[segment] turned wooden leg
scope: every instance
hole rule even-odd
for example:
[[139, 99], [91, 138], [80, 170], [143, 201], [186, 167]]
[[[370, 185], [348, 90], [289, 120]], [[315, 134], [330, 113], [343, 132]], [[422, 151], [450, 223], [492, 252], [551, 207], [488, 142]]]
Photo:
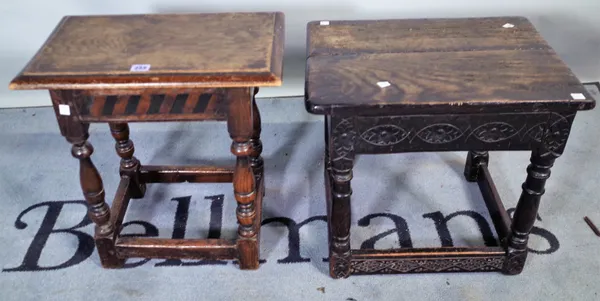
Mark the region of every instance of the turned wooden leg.
[[[260, 113], [255, 100], [255, 96], [258, 92], [258, 88], [255, 88], [254, 97], [253, 95], [252, 104], [253, 130], [250, 142], [251, 142], [252, 147], [250, 155], [251, 164], [257, 183], [265, 183], [260, 180], [264, 175], [264, 162], [261, 156], [262, 150], [262, 143], [260, 139], [261, 129], [261, 122]], [[263, 195], [264, 197], [264, 189], [262, 189]]]
[[258, 228], [259, 224], [254, 221], [257, 217], [255, 205], [256, 194], [255, 183], [256, 179], [253, 172], [251, 161], [252, 161], [251, 154], [257, 154], [253, 149], [252, 136], [254, 132], [253, 128], [252, 95], [250, 89], [233, 89], [229, 91], [228, 122], [228, 130], [233, 142], [231, 148], [231, 152], [237, 157], [236, 162], [233, 179], [234, 194], [237, 202], [238, 203], [236, 213], [239, 225], [238, 228], [238, 238], [237, 242], [239, 251], [239, 263], [241, 269], [257, 269], [259, 265], [259, 253]]
[[469, 151], [468, 153], [464, 171], [464, 175], [467, 181], [474, 182], [478, 181], [479, 174], [479, 165], [487, 165], [489, 161], [489, 155], [487, 151]]
[[550, 176], [551, 172], [550, 170], [559, 154], [553, 153], [547, 153], [541, 156], [538, 152], [533, 152], [530, 160], [531, 164], [527, 168], [527, 177], [522, 186], [523, 191], [520, 197], [512, 220], [511, 233], [508, 240], [508, 256], [503, 269], [503, 273], [514, 275], [522, 272], [527, 256], [527, 244], [530, 232], [535, 222], [541, 197], [545, 191], [544, 187], [546, 181]]
[[351, 119], [334, 120], [330, 127], [333, 128], [330, 136], [328, 145], [329, 175], [331, 190], [331, 201], [329, 213], [330, 249], [330, 275], [334, 278], [347, 278], [350, 274], [351, 255], [350, 240], [350, 232], [351, 210], [350, 203], [352, 191], [350, 183], [352, 178], [352, 172], [354, 157], [354, 145], [355, 133]]
[[86, 141], [87, 137], [78, 141], [74, 141], [72, 149], [72, 156], [80, 160], [80, 181], [84, 196], [88, 204], [88, 213], [91, 219], [96, 225], [94, 238], [103, 268], [118, 268], [123, 266], [125, 260], [117, 258], [114, 246], [115, 232], [110, 216], [110, 208], [105, 201], [105, 194], [102, 181], [100, 176], [90, 157], [93, 152], [93, 148], [91, 144]]
[[80, 182], [84, 197], [88, 205], [88, 215], [95, 224], [95, 233], [94, 238], [102, 266], [106, 268], [118, 268], [123, 266], [124, 260], [117, 257], [114, 246], [115, 238], [115, 230], [111, 220], [109, 205], [105, 202], [105, 193], [100, 175], [90, 158], [93, 152], [93, 148], [91, 144], [87, 142], [89, 135], [88, 131], [89, 124], [80, 122], [75, 118], [69, 114], [65, 114], [61, 107], [68, 106], [70, 112], [74, 112], [82, 105], [83, 101], [82, 95], [80, 91], [70, 90], [51, 90], [50, 94], [58, 123], [61, 133], [72, 146], [72, 155], [80, 161]]
[[121, 176], [126, 175], [131, 179], [131, 183], [129, 191], [132, 198], [143, 198], [146, 190], [145, 183], [142, 183], [140, 179], [140, 169], [141, 165], [138, 159], [133, 156], [134, 152], [134, 144], [129, 138], [129, 128], [127, 123], [110, 123], [109, 125], [112, 135], [116, 141], [115, 146], [117, 154], [121, 157], [120, 168], [120, 172]]

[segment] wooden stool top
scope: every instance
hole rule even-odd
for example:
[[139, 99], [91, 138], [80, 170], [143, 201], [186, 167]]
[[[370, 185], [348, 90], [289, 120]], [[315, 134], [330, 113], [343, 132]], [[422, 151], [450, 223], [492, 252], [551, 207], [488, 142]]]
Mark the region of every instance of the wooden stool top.
[[277, 86], [281, 84], [284, 34], [284, 17], [282, 13], [221, 13], [213, 14], [116, 15], [112, 16], [68, 16], [63, 19], [39, 51], [18, 76], [10, 84], [10, 89], [38, 89], [181, 88]]
[[391, 107], [408, 112], [415, 109], [445, 112], [481, 111], [520, 110], [563, 108], [590, 109], [594, 107], [594, 101], [578, 80], [535, 29], [527, 19], [519, 17], [498, 17], [494, 18], [389, 20], [373, 21], [338, 21], [312, 22], [308, 24], [308, 38], [306, 86], [306, 106], [311, 113], [330, 114], [333, 110], [358, 114], [378, 114]]

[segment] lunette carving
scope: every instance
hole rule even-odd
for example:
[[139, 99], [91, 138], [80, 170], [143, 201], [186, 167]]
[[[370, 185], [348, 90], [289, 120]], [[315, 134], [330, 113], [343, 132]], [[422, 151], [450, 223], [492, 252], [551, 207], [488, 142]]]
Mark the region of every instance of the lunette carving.
[[[547, 122], [539, 122], [532, 125], [512, 123], [498, 120], [479, 124], [464, 125], [470, 120], [457, 118], [457, 124], [449, 123], [433, 123], [411, 128], [402, 127], [402, 124], [415, 124], [415, 122], [405, 120], [406, 116], [361, 118], [361, 122], [367, 126], [359, 127], [358, 135], [362, 140], [371, 145], [381, 147], [390, 146], [402, 143], [411, 144], [415, 143], [414, 138], [420, 138], [417, 140], [430, 144], [437, 144], [441, 145], [461, 139], [467, 140], [474, 139], [486, 143], [497, 143], [510, 140], [521, 141], [531, 140], [542, 144], [550, 151], [558, 151], [566, 144], [570, 129], [570, 116], [565, 116], [555, 113], [550, 113], [543, 116], [551, 116]], [[344, 119], [337, 126], [354, 133], [355, 129], [346, 128], [350, 123]], [[527, 113], [522, 116], [527, 119]], [[343, 147], [340, 152], [343, 154]]]
[[430, 144], [439, 144], [448, 143], [458, 139], [463, 135], [462, 131], [454, 125], [446, 123], [441, 123], [439, 124], [435, 124], [429, 125], [417, 132], [416, 136], [420, 138], [423, 141]]

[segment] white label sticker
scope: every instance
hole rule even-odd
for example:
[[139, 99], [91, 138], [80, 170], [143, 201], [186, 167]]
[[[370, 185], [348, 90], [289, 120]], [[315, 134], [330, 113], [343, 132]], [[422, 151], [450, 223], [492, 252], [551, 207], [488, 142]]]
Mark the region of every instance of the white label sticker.
[[505, 28], [514, 28], [515, 26], [516, 25], [509, 23], [504, 24], [502, 27]]
[[69, 105], [59, 104], [59, 114], [62, 115], [70, 116], [70, 109]]
[[584, 94], [580, 93], [571, 93], [571, 97], [575, 100], [585, 100], [586, 98]]
[[151, 65], [149, 64], [135, 64], [131, 66], [130, 71], [131, 72], [142, 72], [149, 71], [151, 67]]
[[391, 85], [388, 81], [379, 81], [381, 82], [377, 82], [377, 84], [379, 87], [383, 88], [387, 87]]
[[330, 24], [329, 21], [320, 21], [320, 25], [325, 26], [329, 25]]

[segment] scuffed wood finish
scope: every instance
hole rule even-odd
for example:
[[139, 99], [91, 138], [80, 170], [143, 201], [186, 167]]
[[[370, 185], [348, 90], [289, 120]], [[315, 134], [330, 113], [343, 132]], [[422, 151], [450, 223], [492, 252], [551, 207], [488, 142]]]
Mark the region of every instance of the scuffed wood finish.
[[[206, 87], [238, 87], [277, 86], [281, 84], [284, 34], [284, 17], [282, 13], [221, 13], [217, 14], [172, 14], [150, 15], [84, 16], [68, 16], [63, 19], [36, 55], [11, 84], [11, 89], [79, 89], [187, 87], [193, 88]], [[150, 65], [150, 70], [142, 72], [131, 72], [131, 66], [136, 64]]]
[[237, 250], [235, 241], [220, 239], [172, 239], [154, 238], [132, 237], [122, 237], [117, 240], [115, 245], [117, 252], [120, 257], [164, 258], [189, 259], [222, 260], [231, 259], [237, 257]]
[[[307, 84], [311, 87], [309, 99], [313, 105], [323, 107], [332, 105], [341, 106], [355, 105], [359, 103], [363, 105], [426, 105], [449, 104], [454, 105], [453, 111], [460, 111], [462, 105], [483, 106], [491, 102], [515, 102], [543, 106], [551, 105], [557, 101], [563, 101], [573, 108], [588, 107], [592, 101], [575, 101], [570, 97], [571, 93], [580, 93], [588, 95], [584, 88], [566, 66], [555, 55], [551, 55], [545, 50], [511, 51], [493, 50], [491, 51], [480, 51], [391, 54], [369, 54], [354, 56], [321, 56], [308, 59], [309, 75]], [[378, 87], [377, 82], [388, 81], [391, 85], [385, 88]], [[346, 95], [345, 91], [353, 91]]]
[[209, 166], [204, 167], [188, 166], [154, 166], [146, 165], [141, 168], [140, 173], [141, 179], [146, 183], [167, 183], [190, 182], [200, 183], [207, 182], [211, 183], [232, 182], [233, 180], [233, 168], [228, 168]]
[[500, 247], [445, 247], [443, 248], [419, 248], [405, 249], [373, 250], [363, 250], [365, 249], [352, 250], [352, 255], [358, 258], [366, 259], [387, 258], [393, 257], [396, 258], [405, 258], [418, 257], [422, 258], [431, 257], [457, 257], [469, 255], [480, 256], [503, 256], [506, 252]]
[[[547, 44], [527, 19], [522, 17], [490, 17], [488, 18], [433, 19], [374, 20], [333, 21], [327, 26], [323, 26], [317, 21], [308, 23], [308, 56], [350, 54], [381, 53], [426, 52], [445, 52], [471, 50], [528, 49], [548, 49]], [[513, 24], [513, 28], [508, 29], [501, 26], [508, 23]]]
[[[241, 269], [258, 269], [259, 263], [261, 214], [264, 192], [264, 166], [262, 153], [260, 114], [254, 98], [259, 86], [281, 85], [284, 25], [283, 13], [225, 13], [219, 14], [89, 16], [73, 16], [64, 18], [44, 45], [21, 73], [10, 84], [11, 89], [49, 89], [61, 134], [72, 144], [72, 155], [80, 161], [80, 182], [88, 207], [88, 214], [96, 226], [94, 238], [102, 266], [106, 268], [121, 268], [128, 257], [205, 259], [210, 260], [238, 260]], [[237, 203], [238, 236], [237, 240], [136, 238], [120, 234], [130, 199], [143, 199], [147, 183], [182, 183], [232, 182]], [[198, 166], [167, 166], [143, 165], [134, 155], [134, 144], [130, 138], [129, 122], [199, 121], [226, 120], [232, 141], [231, 151], [236, 157], [235, 167]], [[121, 180], [110, 208], [107, 204], [101, 176], [91, 160], [92, 146], [87, 140], [90, 122], [108, 122], [117, 154], [121, 159], [119, 169]], [[133, 64], [149, 65], [149, 70], [139, 71], [129, 70]]]
[[[308, 43], [305, 99], [306, 109], [312, 113], [325, 115], [325, 188], [327, 199], [329, 258], [330, 275], [335, 279], [356, 275], [437, 272], [471, 272], [498, 271], [513, 275], [523, 270], [527, 256], [527, 243], [553, 162], [565, 149], [577, 111], [591, 109], [596, 104], [583, 86], [526, 19], [518, 17], [499, 18], [357, 21], [330, 21], [327, 26], [313, 21], [308, 26]], [[464, 169], [466, 181], [477, 182], [502, 246], [490, 248], [408, 248], [388, 250], [352, 250], [350, 239], [352, 169], [355, 156], [361, 154], [381, 154], [431, 151], [469, 151]], [[532, 152], [531, 163], [527, 170], [528, 175], [512, 221], [507, 213], [488, 169], [489, 150], [527, 150]]]
[[[594, 104], [592, 98], [572, 72], [540, 36], [532, 25], [524, 18], [506, 17], [508, 18], [359, 21], [330, 21], [330, 25], [322, 26], [315, 22], [308, 25], [307, 94], [307, 108], [311, 113], [328, 114], [333, 110], [341, 114], [368, 114], [372, 111], [380, 115], [391, 107], [408, 112], [412, 110], [436, 110], [461, 113], [471, 110], [486, 111], [493, 107], [497, 109], [506, 108], [551, 109], [555, 107], [579, 110], [593, 108]], [[573, 99], [572, 93], [584, 94], [585, 100]], [[388, 81], [390, 86], [381, 89], [376, 83]], [[513, 24], [513, 28], [503, 28], [504, 24]], [[354, 106], [361, 106], [360, 112], [355, 110]]]

